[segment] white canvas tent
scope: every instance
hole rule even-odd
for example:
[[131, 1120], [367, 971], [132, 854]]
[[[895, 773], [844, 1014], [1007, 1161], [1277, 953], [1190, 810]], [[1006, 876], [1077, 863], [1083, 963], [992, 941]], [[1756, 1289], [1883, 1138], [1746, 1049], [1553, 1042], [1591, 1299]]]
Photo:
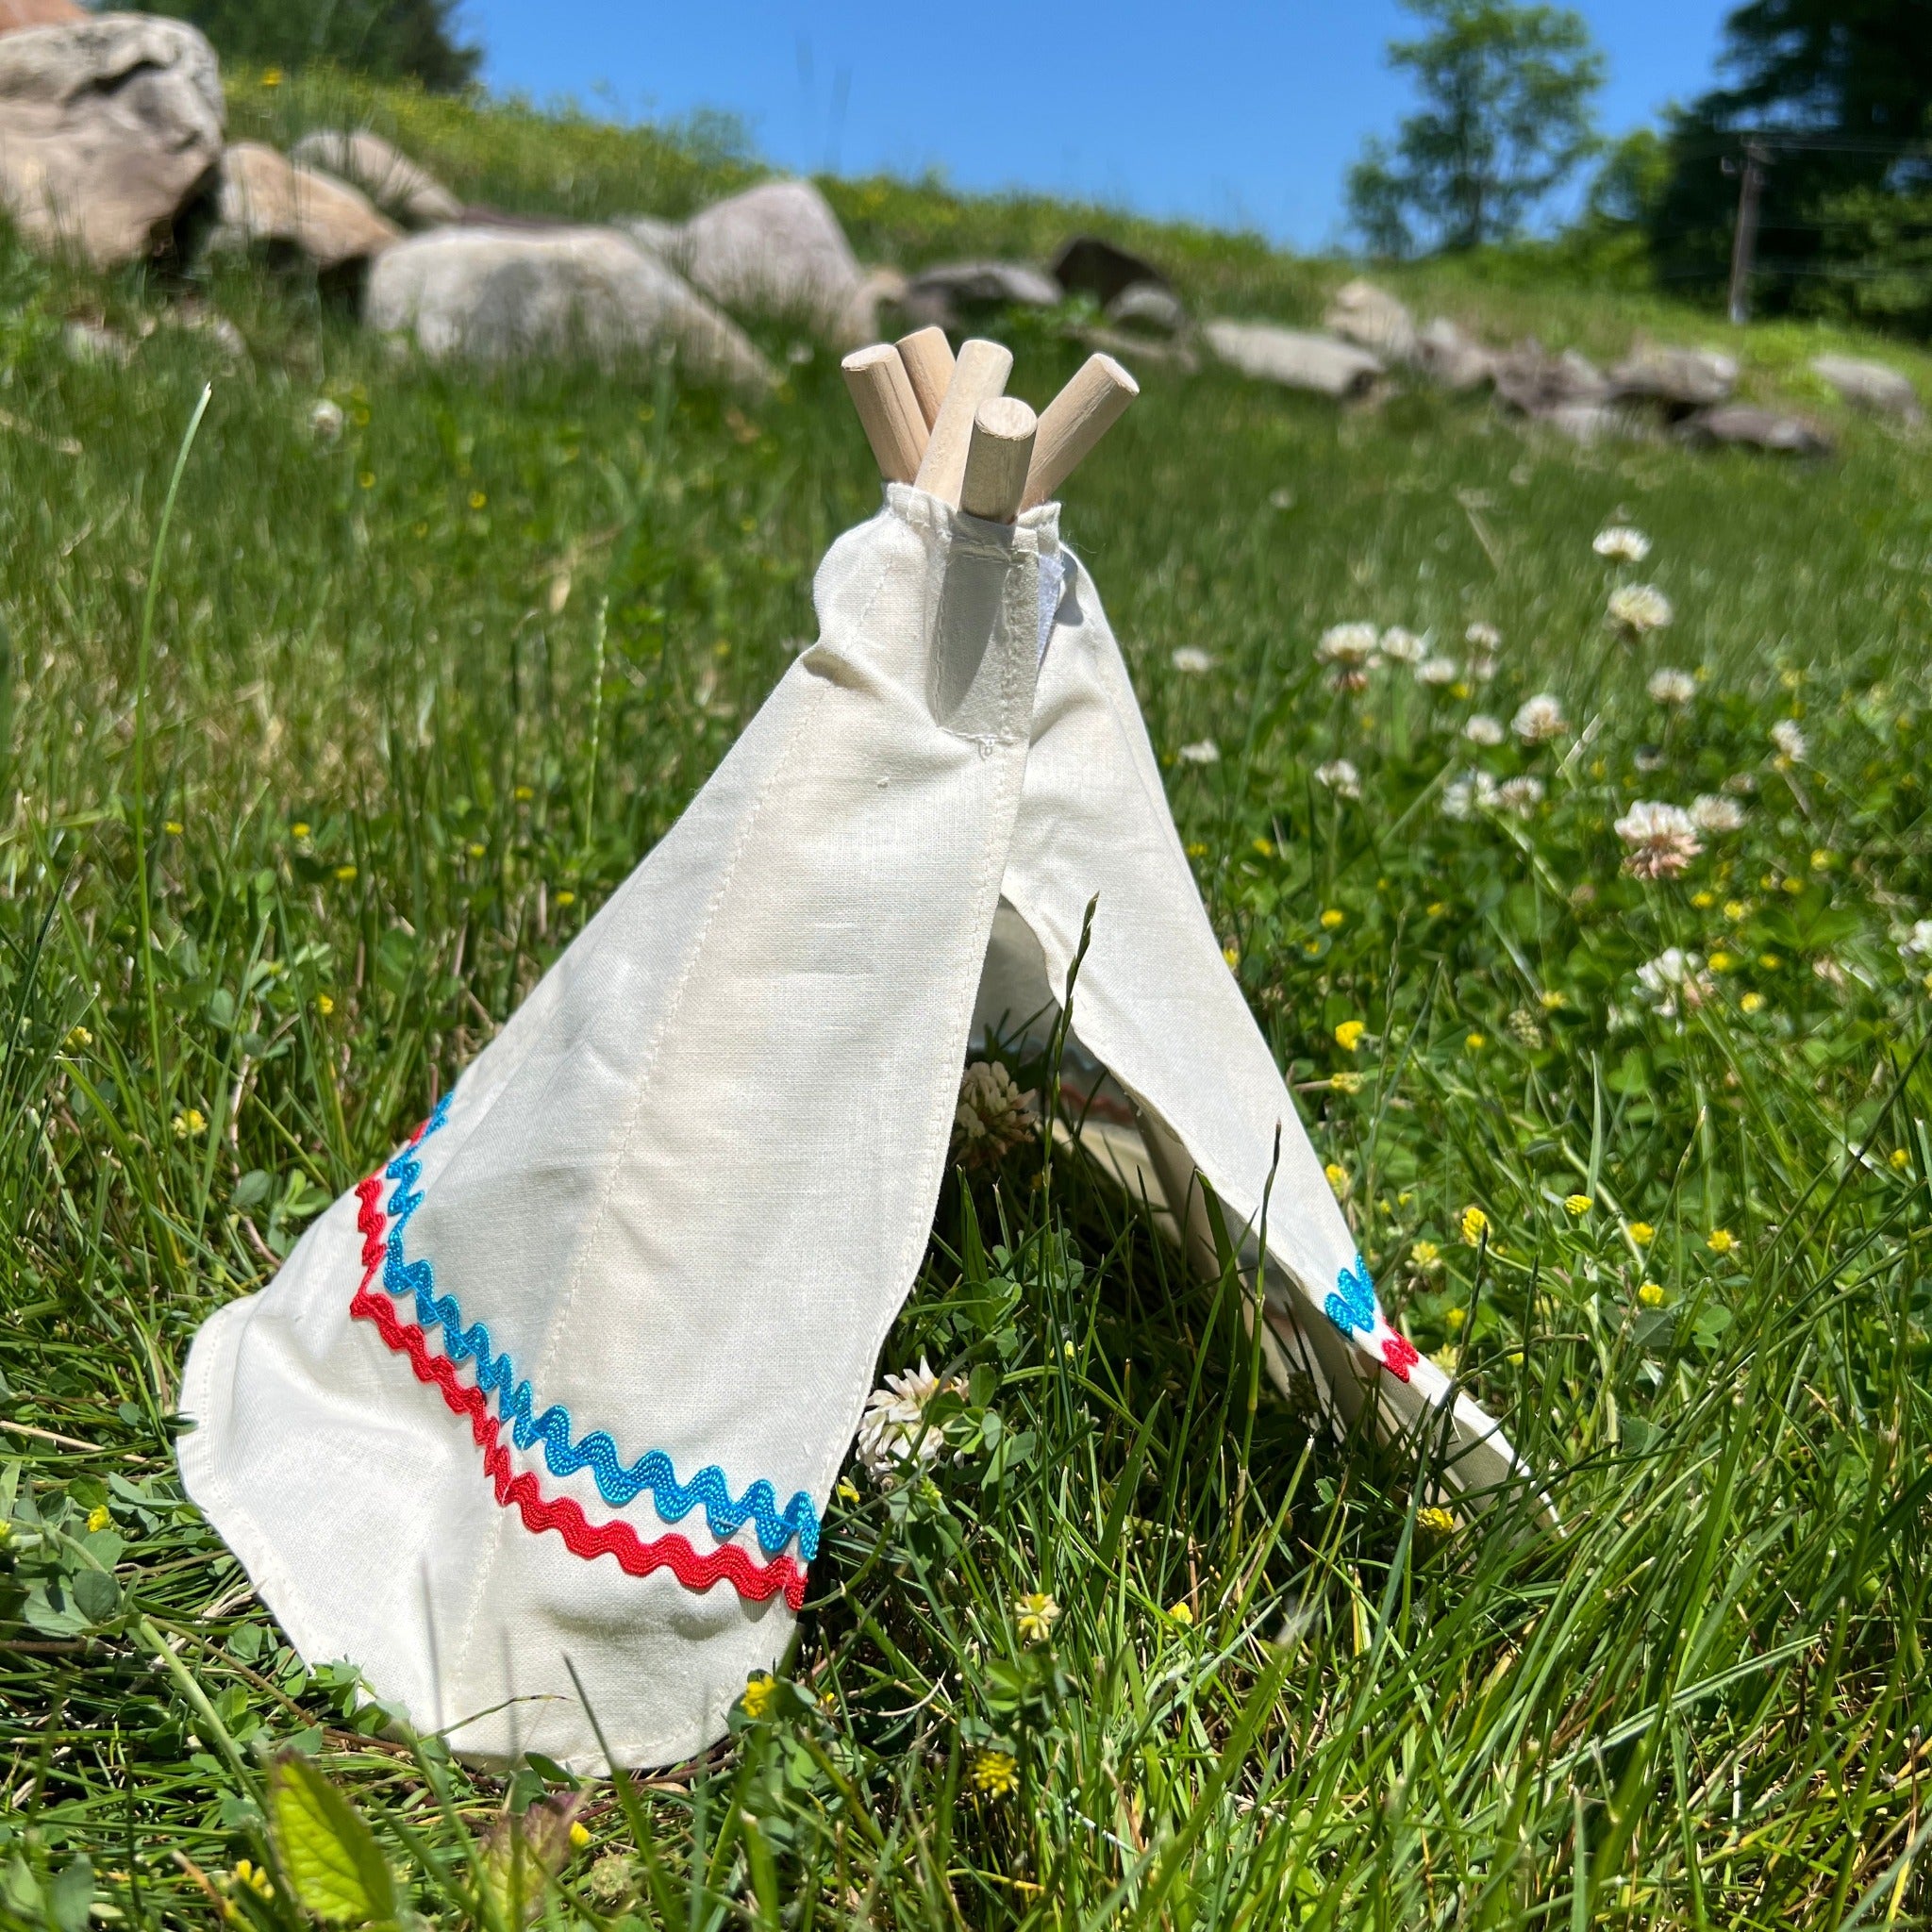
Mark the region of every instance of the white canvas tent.
[[183, 1384], [182, 1474], [307, 1660], [350, 1659], [380, 1697], [485, 1761], [533, 1749], [578, 1766], [664, 1764], [718, 1738], [749, 1674], [777, 1659], [806, 1592], [822, 1515], [859, 1420], [883, 1339], [921, 1264], [944, 1174], [963, 1061], [975, 1032], [1052, 1010], [1097, 900], [1073, 1008], [1079, 1043], [1132, 1108], [1106, 1150], [1116, 1171], [1157, 1187], [1199, 1244], [1207, 1182], [1252, 1264], [1266, 1207], [1266, 1305], [1274, 1368], [1295, 1357], [1349, 1414], [1373, 1399], [1388, 1430], [1440, 1416], [1454, 1442], [1441, 1482], [1475, 1491], [1510, 1478], [1515, 1460], [1493, 1424], [1389, 1324], [1274, 1064], [1223, 959], [1178, 841], [1128, 676], [1090, 576], [1062, 543], [1050, 491], [1132, 392], [1118, 370], [1089, 368], [1058, 418], [997, 399], [1006, 367], [968, 346], [951, 381], [928, 337], [853, 378], [890, 482], [880, 513], [833, 544], [813, 587], [821, 628], [676, 825], [599, 912], [403, 1150], [316, 1222], [266, 1291], [220, 1310], [196, 1338]]

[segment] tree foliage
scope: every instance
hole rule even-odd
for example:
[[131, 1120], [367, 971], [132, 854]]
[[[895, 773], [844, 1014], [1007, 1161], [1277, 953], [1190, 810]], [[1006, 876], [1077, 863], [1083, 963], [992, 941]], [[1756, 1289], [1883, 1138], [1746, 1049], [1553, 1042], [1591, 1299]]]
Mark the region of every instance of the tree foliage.
[[416, 79], [431, 90], [457, 92], [475, 79], [483, 50], [458, 39], [458, 0], [151, 0], [150, 10], [191, 21], [205, 32], [225, 59], [266, 67], [297, 68], [315, 61], [327, 61], [386, 79]]
[[1762, 189], [1754, 301], [1760, 308], [1834, 308], [1897, 318], [1911, 310], [1932, 311], [1932, 292], [1899, 290], [1900, 245], [1923, 255], [1932, 172], [1924, 158], [1932, 119], [1932, 0], [1747, 0], [1727, 19], [1719, 70], [1726, 80], [1674, 117], [1668, 133], [1669, 173], [1650, 219], [1654, 253], [1666, 281], [1720, 286], [1727, 274], [1738, 194], [1737, 165], [1746, 132], [1765, 136], [1769, 162]]
[[1428, 26], [1422, 36], [1390, 44], [1390, 65], [1412, 75], [1422, 98], [1419, 110], [1402, 122], [1392, 143], [1371, 139], [1348, 178], [1350, 214], [1373, 252], [1402, 256], [1430, 245], [1463, 250], [1517, 234], [1536, 206], [1573, 174], [1597, 145], [1591, 103], [1604, 78], [1604, 63], [1581, 17], [1567, 8], [1498, 0], [1403, 0]]

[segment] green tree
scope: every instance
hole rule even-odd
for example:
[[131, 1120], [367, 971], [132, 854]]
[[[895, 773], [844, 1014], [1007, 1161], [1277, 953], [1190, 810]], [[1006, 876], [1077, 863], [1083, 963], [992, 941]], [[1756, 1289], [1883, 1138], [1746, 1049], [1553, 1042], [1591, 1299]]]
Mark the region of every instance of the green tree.
[[202, 29], [225, 59], [259, 66], [298, 67], [320, 59], [388, 78], [414, 78], [434, 91], [458, 92], [475, 80], [482, 59], [482, 49], [457, 39], [458, 0], [150, 0], [150, 10], [188, 20]]
[[[1649, 229], [1658, 272], [1669, 282], [1720, 288], [1727, 275], [1739, 187], [1736, 169], [1745, 133], [1762, 134], [1769, 159], [1762, 189], [1753, 301], [1756, 308], [1869, 308], [1859, 283], [1891, 278], [1902, 263], [1896, 245], [1914, 236], [1923, 251], [1930, 171], [1923, 158], [1932, 126], [1932, 0], [1747, 0], [1726, 20], [1719, 67], [1725, 81], [1674, 115], [1668, 134], [1669, 179], [1654, 208]], [[1900, 304], [1890, 287], [1878, 308], [1927, 310], [1932, 290]]]
[[1507, 0], [1403, 0], [1429, 27], [1417, 39], [1391, 42], [1389, 63], [1412, 75], [1422, 98], [1420, 110], [1402, 122], [1392, 143], [1372, 139], [1349, 175], [1347, 195], [1352, 220], [1375, 253], [1405, 255], [1420, 247], [1470, 248], [1518, 234], [1526, 219], [1597, 147], [1591, 103], [1604, 79], [1604, 64], [1580, 16], [1551, 5], [1516, 5]]

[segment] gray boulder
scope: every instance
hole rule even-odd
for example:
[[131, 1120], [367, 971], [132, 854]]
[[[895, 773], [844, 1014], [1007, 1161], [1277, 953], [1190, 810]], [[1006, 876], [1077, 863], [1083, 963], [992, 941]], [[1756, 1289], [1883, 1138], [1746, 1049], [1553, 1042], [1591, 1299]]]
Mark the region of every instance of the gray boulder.
[[1324, 327], [1328, 332], [1391, 361], [1407, 363], [1414, 359], [1417, 350], [1417, 332], [1410, 310], [1397, 298], [1365, 279], [1354, 279], [1336, 291], [1323, 318]]
[[868, 284], [837, 217], [817, 188], [803, 179], [768, 182], [710, 206], [688, 222], [672, 243], [671, 259], [698, 289], [730, 310], [796, 317], [842, 348], [868, 341], [875, 335], [875, 319]]
[[915, 323], [956, 329], [973, 310], [1018, 307], [1056, 307], [1063, 293], [1055, 279], [1026, 264], [994, 260], [977, 260], [932, 266], [914, 274], [908, 280], [902, 308]]
[[1492, 374], [1497, 398], [1507, 407], [1536, 418], [1573, 405], [1597, 405], [1609, 401], [1611, 384], [1589, 359], [1574, 349], [1552, 356], [1532, 339], [1494, 358]]
[[431, 358], [465, 358], [487, 363], [521, 362], [536, 357], [583, 353], [609, 365], [639, 354], [670, 354], [691, 374], [749, 389], [769, 388], [776, 379], [769, 364], [737, 326], [622, 233], [607, 228], [559, 227], [546, 230], [456, 226], [405, 239], [384, 252], [372, 266], [364, 302], [365, 320], [375, 330], [411, 337]]
[[1168, 291], [1168, 279], [1154, 264], [1105, 238], [1081, 234], [1069, 240], [1058, 252], [1050, 268], [1053, 278], [1064, 293], [1091, 295], [1105, 309], [1110, 308], [1126, 290], [1145, 284]]
[[1269, 324], [1217, 320], [1207, 323], [1203, 331], [1208, 345], [1219, 358], [1249, 377], [1337, 399], [1359, 396], [1371, 391], [1385, 374], [1385, 365], [1375, 355], [1354, 344], [1326, 336]]
[[1735, 446], [1754, 448], [1772, 453], [1809, 457], [1828, 454], [1834, 445], [1824, 432], [1798, 418], [1748, 405], [1731, 404], [1698, 411], [1680, 425], [1679, 433], [1689, 441], [1701, 446]]
[[1736, 359], [1716, 350], [1648, 345], [1637, 349], [1610, 371], [1610, 382], [1620, 397], [1660, 404], [1671, 411], [1711, 408], [1731, 398], [1740, 374]]
[[273, 258], [297, 258], [324, 274], [368, 262], [400, 239], [400, 230], [377, 212], [367, 198], [346, 183], [318, 170], [293, 164], [274, 149], [258, 142], [233, 143], [223, 155], [216, 193], [217, 223], [205, 244], [211, 253], [263, 251]]
[[1447, 318], [1434, 318], [1417, 335], [1414, 353], [1415, 365], [1433, 382], [1454, 391], [1473, 390], [1493, 379], [1496, 363], [1495, 354]]
[[1907, 375], [1886, 365], [1858, 358], [1828, 354], [1814, 358], [1808, 367], [1834, 389], [1844, 402], [1872, 413], [1916, 426], [1924, 422], [1924, 413], [1914, 386]]
[[290, 149], [290, 159], [297, 165], [319, 170], [354, 185], [388, 216], [408, 227], [423, 228], [458, 222], [463, 208], [453, 193], [418, 163], [371, 130], [318, 129], [301, 137]]
[[0, 36], [0, 199], [28, 242], [45, 252], [71, 250], [100, 268], [143, 258], [170, 241], [175, 221], [207, 186], [224, 149], [225, 108], [215, 54], [201, 33], [184, 23], [135, 14], [108, 14], [69, 25], [38, 26]]
[[1158, 336], [1172, 338], [1185, 334], [1190, 325], [1189, 313], [1177, 295], [1164, 284], [1148, 281], [1131, 283], [1105, 305], [1104, 319], [1115, 329], [1146, 331]]

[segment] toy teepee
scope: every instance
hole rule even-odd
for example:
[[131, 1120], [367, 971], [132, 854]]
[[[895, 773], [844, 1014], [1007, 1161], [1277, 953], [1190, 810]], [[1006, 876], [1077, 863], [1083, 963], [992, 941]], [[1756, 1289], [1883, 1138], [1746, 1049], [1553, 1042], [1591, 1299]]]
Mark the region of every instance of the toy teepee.
[[974, 1032], [1041, 1013], [1062, 995], [1089, 902], [1099, 901], [1076, 989], [1077, 1051], [1118, 1099], [1108, 1158], [1156, 1187], [1198, 1248], [1209, 1189], [1250, 1268], [1261, 1264], [1272, 1367], [1304, 1367], [1347, 1413], [1373, 1400], [1385, 1429], [1441, 1418], [1448, 1488], [1482, 1491], [1517, 1468], [1497, 1428], [1389, 1324], [1274, 1065], [1221, 957], [1176, 836], [1128, 677], [1090, 577], [1061, 542], [1053, 491], [1136, 392], [1124, 370], [1097, 356], [1041, 417], [1001, 394], [1011, 356], [930, 332], [849, 358], [847, 375], [889, 485], [880, 513], [833, 544], [815, 579], [820, 639], [796, 661], [676, 825], [607, 904], [403, 1149], [313, 1224], [266, 1291], [220, 1310], [196, 1337], [184, 1379], [182, 1475], [308, 1660], [350, 1659], [383, 1699], [486, 1761], [530, 1749], [581, 1766], [674, 1762], [715, 1740], [749, 1674], [777, 1659], [807, 1591], [824, 1507], [858, 1422], [881, 1342], [921, 1263], [944, 1173], [963, 1060]]

